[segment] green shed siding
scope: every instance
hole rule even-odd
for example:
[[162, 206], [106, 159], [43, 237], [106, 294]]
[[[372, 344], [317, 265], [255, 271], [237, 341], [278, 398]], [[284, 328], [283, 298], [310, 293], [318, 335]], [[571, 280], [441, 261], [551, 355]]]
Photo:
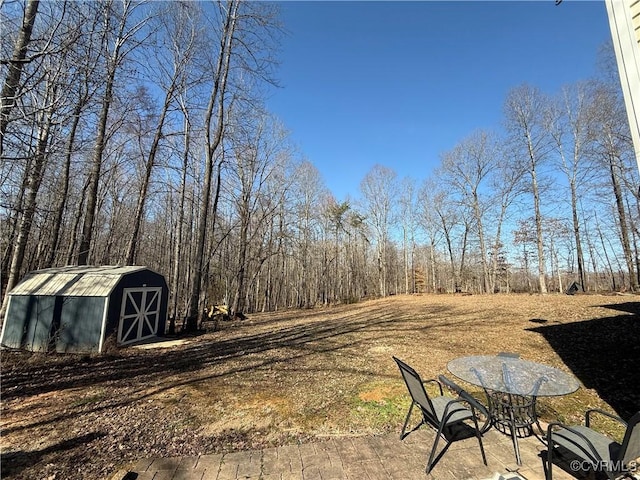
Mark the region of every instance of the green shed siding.
[[51, 340], [52, 325], [54, 314], [55, 299], [53, 297], [23, 296], [11, 296], [10, 307], [12, 312], [20, 312], [16, 317], [17, 321], [5, 322], [3, 341], [3, 345], [13, 348], [24, 348], [33, 351], [47, 351]]
[[[25, 313], [18, 317], [13, 321], [5, 321], [3, 325], [2, 340], [2, 345], [11, 348], [22, 348], [22, 343], [26, 338], [26, 330], [30, 323], [30, 317], [32, 316]], [[16, 296], [9, 296], [8, 311], [13, 311], [13, 309], [23, 312], [27, 312], [29, 308], [29, 300], [34, 297]]]
[[64, 303], [60, 317], [60, 327], [56, 343], [56, 352], [99, 352], [105, 305], [108, 299], [107, 297], [64, 297]]

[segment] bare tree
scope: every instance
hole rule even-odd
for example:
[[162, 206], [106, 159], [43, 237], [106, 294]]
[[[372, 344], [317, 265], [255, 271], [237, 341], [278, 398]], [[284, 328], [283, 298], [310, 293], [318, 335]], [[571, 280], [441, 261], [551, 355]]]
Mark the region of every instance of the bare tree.
[[465, 213], [460, 206], [459, 199], [455, 197], [442, 179], [443, 169], [438, 169], [430, 179], [424, 184], [421, 199], [423, 206], [422, 220], [428, 231], [431, 241], [431, 262], [434, 269], [434, 287], [441, 288], [436, 286], [435, 267], [436, 262], [435, 249], [438, 240], [443, 239], [446, 251], [449, 274], [445, 284], [451, 285], [445, 289], [455, 292], [460, 292], [462, 288], [462, 273], [464, 266], [468, 235], [468, 223], [465, 218]]
[[183, 144], [181, 172], [179, 191], [179, 199], [178, 216], [176, 222], [176, 234], [174, 244], [171, 288], [172, 300], [172, 312], [174, 320], [178, 317], [178, 305], [181, 277], [181, 267], [184, 263], [182, 256], [184, 240], [185, 207], [187, 192], [187, 176], [191, 150], [191, 123], [188, 109], [185, 101], [182, 97], [179, 99], [180, 107], [184, 119], [183, 136]]
[[122, 0], [121, 9], [117, 9], [113, 0], [101, 4], [103, 8], [102, 15], [106, 27], [104, 43], [110, 50], [104, 52], [105, 69], [105, 84], [97, 128], [94, 150], [89, 175], [89, 185], [87, 193], [87, 199], [78, 254], [78, 265], [86, 265], [88, 262], [92, 241], [98, 198], [99, 185], [103, 160], [103, 155], [106, 145], [109, 114], [112, 105], [117, 75], [127, 55], [140, 44], [135, 38], [144, 27], [147, 21], [146, 16], [136, 22], [133, 18], [137, 4], [129, 0]]
[[377, 255], [377, 265], [379, 294], [383, 297], [387, 295], [387, 250], [389, 239], [389, 229], [394, 220], [394, 207], [393, 200], [397, 192], [396, 173], [389, 168], [379, 165], [375, 165], [362, 181], [360, 187], [363, 197], [365, 211], [367, 212], [367, 219], [376, 235]]
[[11, 111], [16, 104], [16, 97], [18, 94], [20, 79], [27, 57], [28, 50], [39, 5], [39, 0], [27, 0], [21, 27], [15, 41], [12, 58], [7, 62], [9, 67], [3, 86], [1, 94], [0, 119], [0, 158], [3, 154], [3, 147], [6, 133], [10, 118]]
[[531, 292], [532, 290], [530, 267], [530, 261], [536, 259], [536, 251], [532, 252], [530, 248], [531, 245], [537, 243], [537, 237], [536, 233], [532, 228], [532, 224], [531, 219], [522, 219], [518, 221], [518, 228], [513, 231], [514, 238], [513, 242], [516, 247], [522, 247], [522, 250], [520, 258], [527, 286], [527, 291]]
[[414, 260], [415, 240], [416, 214], [416, 191], [415, 182], [412, 178], [408, 178], [403, 179], [401, 186], [400, 205], [400, 219], [402, 230], [403, 242], [404, 289], [406, 294], [415, 292]]
[[195, 255], [190, 300], [189, 320], [185, 328], [190, 331], [197, 329], [197, 321], [200, 310], [200, 296], [202, 285], [205, 246], [207, 230], [212, 227], [208, 224], [214, 171], [217, 170], [217, 190], [214, 197], [213, 222], [215, 230], [215, 217], [221, 182], [222, 155], [219, 149], [223, 137], [225, 116], [227, 84], [231, 62], [232, 50], [234, 43], [234, 35], [238, 18], [238, 10], [240, 5], [238, 1], [231, 1], [225, 4], [219, 4], [221, 28], [219, 40], [219, 49], [212, 77], [212, 84], [205, 116], [204, 126], [205, 130], [205, 165], [203, 190], [198, 213], [198, 232]]
[[160, 87], [164, 93], [164, 98], [156, 124], [153, 138], [146, 154], [145, 165], [133, 222], [133, 228], [127, 247], [125, 263], [129, 265], [135, 264], [137, 244], [139, 240], [140, 228], [143, 217], [153, 170], [157, 162], [157, 158], [160, 142], [164, 135], [165, 122], [170, 108], [174, 102], [177, 91], [185, 86], [187, 79], [187, 68], [192, 60], [197, 32], [189, 6], [169, 4], [159, 16], [161, 23], [159, 27], [160, 34], [158, 38], [161, 43], [160, 47], [157, 51], [156, 60], [153, 65], [154, 70], [151, 75], [152, 79], [157, 79]]
[[620, 103], [620, 99], [612, 89], [606, 85], [600, 83], [595, 90], [593, 96], [595, 104], [594, 110], [595, 114], [593, 155], [607, 171], [612, 192], [614, 197], [617, 216], [618, 231], [626, 265], [629, 275], [629, 288], [633, 291], [637, 291], [639, 287], [634, 265], [631, 243], [628, 216], [624, 199], [623, 180], [627, 169], [625, 159], [629, 151], [629, 141], [628, 125], [625, 120], [624, 109]]
[[578, 211], [578, 192], [582, 189], [592, 173], [593, 169], [588, 166], [586, 152], [591, 140], [592, 128], [590, 124], [593, 120], [590, 105], [590, 92], [587, 84], [582, 83], [563, 88], [561, 97], [551, 105], [548, 126], [550, 134], [553, 139], [558, 161], [558, 166], [567, 178], [570, 193], [573, 231], [577, 257], [577, 265], [580, 287], [584, 292], [585, 286], [584, 258]]
[[543, 95], [538, 89], [525, 84], [510, 91], [505, 102], [505, 112], [508, 130], [515, 145], [521, 152], [521, 160], [526, 167], [531, 183], [531, 191], [533, 198], [538, 264], [538, 278], [539, 292], [543, 294], [547, 293], [543, 230], [539, 180], [540, 169], [551, 151], [551, 145], [545, 125], [547, 103]]
[[[42, 8], [35, 0], [24, 4], [21, 26], [15, 32], [12, 57], [1, 61], [4, 70], [6, 65], [6, 75], [2, 93], [0, 145], [2, 161], [0, 168], [2, 175], [2, 202], [8, 213], [1, 245], [3, 250], [1, 268], [3, 274], [8, 271], [8, 289], [15, 285], [25, 269], [43, 263], [49, 246], [45, 240], [35, 242], [37, 250], [33, 256], [29, 255], [28, 248], [35, 218], [38, 212], [39, 196], [43, 182], [47, 193], [46, 170], [52, 163], [59, 149], [60, 125], [64, 123], [68, 108], [64, 77], [68, 68], [69, 46], [77, 37], [77, 17], [67, 13], [68, 2], [48, 3]], [[48, 222], [50, 217], [48, 209], [43, 218]], [[15, 13], [22, 11], [18, 5], [13, 5]], [[3, 44], [3, 55], [10, 41]], [[36, 26], [35, 18], [37, 11], [39, 20]], [[9, 136], [14, 141], [8, 142]]]
[[[218, 2], [218, 14], [211, 19], [219, 23], [213, 27], [217, 29], [219, 46], [216, 50], [210, 79], [211, 87], [207, 106], [204, 116], [204, 174], [202, 194], [198, 215], [198, 227], [190, 299], [189, 322], [186, 329], [195, 329], [200, 311], [200, 301], [205, 264], [204, 260], [207, 232], [215, 232], [215, 224], [222, 179], [222, 171], [224, 156], [222, 145], [229, 109], [229, 104], [233, 98], [243, 102], [251, 102], [252, 87], [259, 88], [252, 83], [268, 79], [270, 64], [270, 35], [275, 23], [270, 5], [244, 3], [237, 0], [230, 0], [226, 2]], [[241, 90], [236, 95], [232, 95], [233, 82], [229, 84], [230, 74], [235, 65], [238, 69], [238, 78], [232, 78]], [[214, 172], [216, 176], [216, 190], [212, 193]]]
[[488, 132], [478, 131], [463, 140], [451, 151], [444, 154], [442, 158], [443, 170], [445, 180], [460, 196], [461, 206], [470, 209], [479, 243], [482, 272], [482, 291], [489, 292], [490, 279], [488, 263], [488, 255], [485, 237], [484, 219], [488, 204], [482, 197], [481, 191], [486, 180], [496, 166], [497, 161], [495, 143]]
[[[17, 282], [21, 274], [38, 204], [38, 198], [47, 167], [57, 150], [54, 131], [64, 120], [67, 99], [63, 92], [65, 84], [64, 79], [68, 65], [67, 58], [69, 53], [66, 47], [72, 38], [76, 38], [75, 17], [69, 19], [64, 8], [59, 12], [54, 4], [52, 13], [45, 17], [48, 21], [42, 22], [42, 37], [47, 41], [37, 41], [36, 46], [42, 50], [26, 61], [24, 51], [14, 53], [3, 92], [3, 139], [7, 131], [11, 109], [18, 103], [18, 83], [23, 67], [19, 67], [20, 72], [16, 71], [16, 55], [30, 67], [29, 84], [28, 90], [24, 85], [20, 88], [29, 92], [19, 94], [24, 123], [36, 133], [29, 132], [11, 151], [15, 158], [28, 158], [24, 165], [22, 187], [17, 197], [16, 207], [17, 219], [15, 231], [10, 234], [13, 238], [7, 289], [11, 289]], [[16, 45], [21, 44], [26, 50], [25, 36], [31, 36], [34, 19], [37, 7], [36, 3], [26, 4], [27, 11]], [[39, 240], [34, 258], [34, 265], [42, 264], [49, 244]], [[56, 32], [62, 23], [66, 25], [65, 33], [59, 36]], [[55, 52], [49, 46], [55, 42], [59, 50]], [[57, 13], [61, 14], [62, 18], [56, 18]]]
[[[233, 297], [230, 315], [242, 315], [245, 311], [245, 302], [247, 295], [247, 279], [251, 274], [255, 278], [260, 268], [273, 252], [263, 247], [264, 235], [260, 235], [264, 225], [270, 221], [281, 204], [281, 200], [287, 188], [286, 183], [278, 182], [278, 193], [268, 191], [268, 187], [273, 178], [283, 169], [288, 156], [285, 152], [286, 133], [273, 119], [261, 114], [253, 123], [246, 120], [249, 113], [242, 115], [244, 125], [237, 125], [232, 134], [234, 146], [234, 151], [230, 163], [230, 171], [229, 187], [233, 187], [235, 207], [239, 225], [239, 234], [237, 238], [238, 255]], [[250, 266], [253, 262], [255, 270], [251, 273]]]
[[50, 237], [53, 242], [46, 265], [50, 267], [54, 265], [57, 252], [61, 246], [61, 234], [65, 210], [69, 200], [72, 160], [76, 151], [81, 118], [90, 104], [96, 88], [93, 78], [98, 64], [96, 55], [94, 55], [96, 44], [92, 37], [98, 36], [96, 22], [98, 18], [94, 15], [84, 15], [81, 10], [77, 15], [78, 21], [85, 32], [85, 41], [77, 43], [65, 58], [67, 62], [66, 83], [74, 86], [68, 90], [73, 102], [64, 153], [64, 160], [62, 170], [59, 179], [58, 195], [55, 207], [55, 214]]
[[427, 234], [428, 244], [427, 248], [428, 256], [428, 272], [427, 277], [431, 278], [430, 287], [432, 292], [437, 292], [439, 288], [439, 278], [437, 274], [436, 249], [443, 236], [439, 217], [433, 207], [440, 196], [436, 182], [436, 177], [430, 177], [424, 181], [418, 193], [419, 213], [419, 223], [423, 231]]
[[7, 286], [7, 291], [11, 289], [16, 285], [20, 275], [26, 247], [30, 234], [37, 203], [37, 196], [42, 182], [45, 165], [48, 158], [46, 152], [49, 145], [50, 135], [54, 114], [54, 107], [58, 93], [58, 86], [54, 80], [53, 85], [44, 96], [50, 106], [42, 113], [38, 122], [39, 127], [36, 145], [28, 176], [27, 193], [20, 217], [15, 245], [13, 251]]
[[514, 161], [510, 154], [508, 149], [503, 146], [498, 153], [502, 160], [498, 162], [490, 181], [493, 202], [497, 207], [494, 212], [493, 224], [495, 225], [495, 234], [491, 249], [492, 262], [491, 285], [491, 290], [494, 291], [497, 285], [497, 277], [500, 269], [505, 267], [504, 262], [504, 256], [501, 251], [504, 244], [502, 236], [504, 223], [508, 218], [509, 212], [512, 206], [523, 193], [526, 189], [522, 182], [525, 172], [521, 167], [518, 162]]
[[313, 251], [318, 238], [319, 220], [319, 211], [318, 207], [326, 191], [318, 170], [308, 160], [300, 164], [295, 173], [292, 186], [292, 215], [298, 220], [293, 223], [293, 228], [295, 243], [296, 262], [299, 266], [299, 270], [295, 276], [297, 286], [296, 305], [302, 308], [309, 308], [315, 304], [317, 297], [317, 278], [314, 274], [314, 258]]

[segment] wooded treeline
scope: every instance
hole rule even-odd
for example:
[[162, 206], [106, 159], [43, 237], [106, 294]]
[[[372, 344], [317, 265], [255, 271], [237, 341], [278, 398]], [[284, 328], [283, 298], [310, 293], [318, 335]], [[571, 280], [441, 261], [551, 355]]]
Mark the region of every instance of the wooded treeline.
[[336, 199], [326, 188], [317, 169], [300, 155], [288, 137], [286, 129], [263, 105], [267, 93], [277, 82], [277, 55], [281, 29], [276, 5], [263, 2], [135, 2], [128, 0], [89, 2], [26, 0], [0, 3], [3, 31], [0, 70], [2, 74], [0, 201], [2, 296], [30, 270], [73, 264], [143, 264], [167, 276], [172, 294], [170, 312], [194, 318], [206, 304], [227, 303], [235, 313], [359, 300], [364, 297], [419, 292], [563, 291], [573, 280], [588, 290], [638, 290], [640, 271], [640, 206], [638, 173], [614, 65], [605, 66], [602, 78], [576, 83], [550, 95], [530, 85], [515, 86], [504, 101], [504, 127], [495, 132], [478, 130], [441, 155], [439, 168], [425, 181], [398, 178], [392, 168], [375, 165], [362, 181], [358, 198]]

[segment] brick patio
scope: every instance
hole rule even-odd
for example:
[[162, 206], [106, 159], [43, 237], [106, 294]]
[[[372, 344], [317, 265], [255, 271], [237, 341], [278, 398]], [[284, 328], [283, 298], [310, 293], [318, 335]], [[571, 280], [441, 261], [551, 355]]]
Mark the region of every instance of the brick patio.
[[[380, 436], [334, 438], [313, 443], [192, 457], [142, 459], [127, 468], [122, 468], [112, 476], [110, 480], [226, 480], [246, 479], [261, 480], [332, 480], [345, 479], [368, 480], [411, 480], [415, 479], [436, 480], [506, 480], [522, 478], [526, 480], [544, 480], [544, 473], [540, 452], [546, 449], [535, 437], [521, 439], [520, 446], [523, 465], [517, 468], [510, 438], [493, 430], [489, 431], [483, 438], [489, 466], [483, 465], [477, 439], [471, 438], [455, 442], [437, 464], [428, 476], [424, 471], [434, 436], [434, 431], [423, 427], [400, 442], [397, 433]], [[554, 466], [554, 480], [569, 480], [575, 478]]]

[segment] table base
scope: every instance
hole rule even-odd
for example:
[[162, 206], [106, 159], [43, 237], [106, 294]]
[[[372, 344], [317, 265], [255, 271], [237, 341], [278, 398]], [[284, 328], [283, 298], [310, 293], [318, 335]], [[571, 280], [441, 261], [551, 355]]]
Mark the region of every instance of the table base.
[[521, 466], [521, 461], [518, 442], [518, 438], [522, 438], [530, 436], [534, 434], [533, 425], [538, 423], [535, 407], [536, 405], [536, 397], [496, 392], [487, 392], [489, 407], [489, 411], [492, 418], [492, 422], [495, 428], [502, 433], [509, 434], [512, 438], [517, 464]]

